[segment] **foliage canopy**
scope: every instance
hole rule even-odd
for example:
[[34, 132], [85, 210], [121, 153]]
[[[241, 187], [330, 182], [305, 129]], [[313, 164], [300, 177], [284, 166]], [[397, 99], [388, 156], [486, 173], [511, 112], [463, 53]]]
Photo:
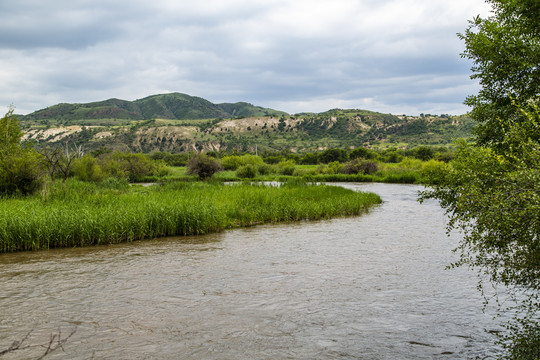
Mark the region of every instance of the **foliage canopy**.
[[515, 119], [519, 121], [528, 121], [512, 103], [516, 102], [522, 108], [528, 107], [531, 99], [537, 98], [540, 81], [540, 3], [535, 0], [486, 0], [493, 6], [493, 15], [485, 19], [478, 17], [471, 21], [468, 29], [458, 36], [465, 42], [466, 49], [462, 56], [473, 61], [472, 74], [471, 78], [479, 80], [481, 87], [479, 93], [468, 97], [465, 103], [473, 107], [471, 116], [481, 124], [475, 130], [478, 143], [499, 149], [502, 145], [505, 133], [509, 130], [499, 119]]
[[481, 90], [477, 95], [468, 97], [465, 104], [473, 106], [472, 116], [480, 123], [476, 130], [475, 144], [469, 144], [464, 141], [458, 142], [458, 150], [454, 160], [431, 170], [427, 176], [432, 188], [422, 193], [421, 199], [437, 198], [450, 216], [449, 228], [462, 229], [465, 235], [458, 248], [462, 258], [453, 265], [467, 265], [478, 269], [482, 279], [487, 279], [496, 284], [502, 284], [517, 306], [511, 309], [516, 316], [508, 324], [509, 332], [501, 338], [508, 352], [502, 357], [514, 359], [540, 359], [540, 117], [539, 108], [540, 92], [540, 2], [533, 0], [486, 0], [493, 6], [493, 15], [487, 19], [475, 18], [465, 33], [458, 35], [466, 42], [466, 52], [462, 55], [474, 61], [472, 77], [480, 80]]
[[21, 145], [22, 132], [20, 128], [18, 119], [13, 113], [14, 109], [10, 108], [8, 112], [0, 120], [0, 194], [6, 194], [11, 195], [19, 193], [26, 194], [32, 193], [38, 190], [41, 186], [41, 170], [39, 165], [40, 161], [38, 154], [32, 149]]

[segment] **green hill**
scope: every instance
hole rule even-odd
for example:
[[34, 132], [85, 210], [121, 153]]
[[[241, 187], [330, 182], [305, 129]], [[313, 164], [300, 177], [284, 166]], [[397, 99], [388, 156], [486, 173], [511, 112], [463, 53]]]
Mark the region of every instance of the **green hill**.
[[202, 98], [179, 93], [171, 93], [169, 94], [155, 95], [133, 101], [114, 99], [96, 102], [80, 104], [59, 104], [32, 113], [23, 117], [24, 121], [63, 121], [109, 119], [130, 120], [151, 120], [155, 119], [190, 120], [221, 118], [227, 118], [242, 116], [282, 115], [284, 112], [258, 107], [248, 103], [222, 104], [214, 104]]
[[178, 93], [151, 96], [131, 102], [123, 100], [114, 99], [84, 104], [59, 104], [21, 117], [21, 124], [26, 133], [25, 139], [33, 141], [38, 147], [67, 142], [83, 145], [87, 150], [103, 147], [125, 151], [145, 152], [162, 151], [176, 152], [195, 151], [262, 151], [275, 152], [288, 151], [297, 152], [316, 151], [331, 148], [382, 147], [447, 146], [456, 138], [469, 136], [474, 123], [468, 116], [429, 115], [415, 116], [395, 115], [355, 109], [334, 109], [321, 113], [305, 113], [292, 115], [243, 102], [215, 104], [201, 98]]

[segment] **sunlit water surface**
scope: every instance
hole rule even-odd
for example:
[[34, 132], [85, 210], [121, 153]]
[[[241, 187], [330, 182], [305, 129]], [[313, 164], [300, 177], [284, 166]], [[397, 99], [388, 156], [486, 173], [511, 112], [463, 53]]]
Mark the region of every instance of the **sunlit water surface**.
[[[419, 186], [379, 184], [344, 184], [343, 186], [379, 193], [385, 202], [363, 216], [315, 222], [260, 226], [197, 237], [176, 237], [111, 246], [0, 255], [0, 351], [32, 330], [27, 344], [44, 344], [52, 333], [76, 331], [63, 348], [46, 357], [52, 359], [416, 359], [453, 359], [490, 358], [496, 351], [493, 332], [499, 330], [498, 321], [482, 311], [482, 299], [476, 288], [476, 275], [466, 269], [444, 270], [454, 257], [451, 251], [460, 239], [458, 234], [446, 235], [444, 214], [435, 202], [416, 203]], [[6, 355], [3, 359], [31, 358], [43, 352], [39, 347]]]

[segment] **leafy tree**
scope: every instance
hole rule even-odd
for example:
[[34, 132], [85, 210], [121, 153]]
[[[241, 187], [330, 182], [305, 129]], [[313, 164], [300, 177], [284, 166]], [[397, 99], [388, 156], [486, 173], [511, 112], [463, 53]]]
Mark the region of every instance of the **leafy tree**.
[[361, 158], [366, 159], [373, 159], [375, 158], [377, 154], [372, 150], [362, 147], [360, 147], [355, 149], [350, 152], [349, 157], [351, 159]]
[[139, 181], [145, 177], [154, 175], [158, 169], [158, 163], [157, 163], [143, 154], [117, 152], [112, 153], [101, 156], [98, 160], [98, 165], [103, 171], [104, 175], [119, 178], [124, 178], [130, 181]]
[[515, 101], [522, 108], [527, 108], [530, 100], [538, 96], [540, 81], [540, 37], [539, 33], [540, 15], [540, 3], [536, 0], [486, 0], [493, 6], [493, 15], [484, 19], [476, 16], [464, 33], [458, 35], [465, 43], [466, 49], [462, 56], [473, 61], [472, 74], [471, 78], [480, 80], [481, 89], [477, 95], [469, 96], [465, 103], [473, 107], [471, 116], [481, 124], [475, 129], [477, 142], [482, 145], [490, 145], [499, 151], [508, 130], [498, 119], [514, 119], [518, 121], [528, 121], [511, 102]]
[[15, 152], [20, 148], [20, 143], [22, 136], [22, 132], [17, 117], [13, 113], [15, 108], [11, 107], [8, 111], [3, 118], [0, 119], [0, 155], [4, 156], [5, 155]]
[[415, 157], [426, 162], [434, 157], [434, 152], [432, 148], [426, 146], [422, 146], [415, 149]]
[[206, 179], [210, 178], [217, 172], [221, 171], [221, 166], [218, 161], [203, 154], [196, 155], [188, 161], [186, 174], [197, 175], [202, 179]]
[[330, 149], [326, 150], [319, 154], [319, 158], [322, 163], [326, 163], [327, 164], [329, 163], [338, 161], [339, 162], [346, 162], [348, 159], [348, 155], [347, 151], [343, 149], [333, 148], [334, 149]]
[[86, 181], [99, 182], [103, 180], [105, 175], [100, 167], [96, 158], [90, 155], [85, 155], [85, 156], [76, 160], [73, 165], [72, 173], [80, 179]]
[[265, 163], [270, 164], [277, 164], [285, 159], [284, 158], [284, 157], [280, 155], [269, 155], [271, 156], [267, 156], [263, 159]]
[[241, 166], [250, 164], [253, 165], [258, 165], [263, 163], [263, 159], [260, 156], [247, 154], [242, 156], [236, 155], [225, 156], [221, 160], [221, 165], [227, 170], [236, 170]]
[[314, 165], [318, 164], [319, 160], [319, 158], [318, 154], [310, 153], [305, 153], [300, 160], [300, 164], [305, 165]]
[[[455, 159], [448, 164], [440, 164], [435, 168], [430, 167], [427, 176], [432, 188], [423, 193], [421, 199], [437, 198], [450, 216], [449, 227], [461, 229], [465, 235], [457, 250], [462, 254], [456, 265], [467, 265], [477, 269], [481, 276], [495, 284], [503, 284], [516, 305], [511, 310], [515, 317], [508, 324], [509, 331], [501, 339], [508, 352], [501, 357], [511, 359], [540, 359], [540, 113], [538, 109], [540, 98], [539, 88], [540, 82], [540, 2], [533, 0], [487, 0], [493, 5], [494, 15], [486, 19], [476, 18], [461, 38], [466, 41], [467, 49], [464, 55], [474, 61], [473, 78], [478, 78], [482, 87], [478, 95], [469, 97], [465, 103], [473, 106], [472, 114], [481, 123], [476, 132], [475, 144], [468, 144], [464, 141], [459, 142]], [[501, 311], [510, 309], [501, 306]]]
[[236, 175], [240, 178], [254, 178], [257, 176], [258, 172], [256, 166], [251, 164], [247, 164], [247, 165], [240, 166], [236, 171]]
[[9, 194], [15, 194], [19, 193], [24, 195], [33, 193], [40, 189], [42, 185], [42, 180], [39, 155], [33, 149], [21, 145], [22, 131], [20, 130], [19, 121], [13, 113], [14, 109], [10, 108], [3, 118], [0, 119], [0, 193]]
[[[508, 359], [538, 359], [540, 355], [540, 170], [540, 143], [532, 139], [540, 134], [540, 115], [537, 109], [534, 113], [526, 113], [531, 122], [506, 122], [505, 141], [500, 144], [510, 149], [502, 155], [489, 147], [472, 146], [464, 141], [459, 142], [455, 159], [448, 164], [439, 163], [439, 169], [432, 169], [426, 176], [432, 188], [423, 193], [423, 198], [437, 198], [450, 216], [449, 228], [462, 229], [465, 235], [458, 248], [462, 258], [454, 265], [467, 265], [477, 268], [482, 278], [486, 278], [497, 284], [504, 284], [518, 305], [518, 314], [509, 327], [511, 331], [505, 340], [509, 350]], [[529, 357], [522, 354], [534, 354]]]
[[283, 175], [287, 175], [291, 176], [293, 175], [296, 168], [296, 163], [292, 160], [285, 160], [277, 164], [278, 172]]

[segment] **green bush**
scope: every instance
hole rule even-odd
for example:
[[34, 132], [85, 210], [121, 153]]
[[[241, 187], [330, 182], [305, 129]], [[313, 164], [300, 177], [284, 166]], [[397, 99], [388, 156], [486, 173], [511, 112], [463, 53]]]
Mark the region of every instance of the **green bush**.
[[264, 163], [265, 164], [259, 164], [257, 167], [257, 172], [261, 175], [267, 175], [275, 173], [276, 171], [274, 167], [268, 164]]
[[200, 178], [204, 180], [210, 178], [217, 172], [221, 171], [222, 167], [218, 161], [203, 154], [198, 154], [190, 159], [187, 165], [186, 173], [190, 175], [196, 175]]
[[132, 182], [141, 180], [146, 177], [155, 175], [158, 168], [157, 163], [145, 155], [138, 153], [130, 153], [117, 152], [110, 154], [106, 154], [99, 159], [98, 162], [105, 174], [105, 176], [109, 176], [121, 178], [125, 178]]
[[279, 174], [292, 176], [296, 168], [295, 163], [293, 160], [287, 160], [281, 162], [277, 165]]
[[360, 162], [360, 171], [364, 174], [368, 175], [376, 173], [379, 169], [378, 163], [374, 161], [364, 160]]
[[236, 175], [240, 178], [254, 178], [256, 177], [258, 173], [257, 169], [254, 165], [250, 164], [246, 165], [244, 165], [239, 167], [236, 171]]
[[40, 160], [40, 156], [35, 150], [21, 146], [21, 142], [22, 134], [18, 119], [13, 113], [14, 109], [10, 108], [6, 115], [0, 119], [0, 194], [14, 195], [15, 194], [21, 194], [25, 195], [33, 193], [40, 189], [43, 183], [43, 176]]
[[42, 186], [44, 182], [43, 177], [43, 173], [41, 168], [39, 155], [33, 149], [23, 149], [16, 153], [5, 155], [0, 160], [0, 194], [14, 195], [18, 194], [27, 195], [37, 192]]
[[236, 170], [241, 166], [250, 164], [255, 165], [263, 164], [264, 163], [263, 159], [259, 156], [247, 154], [242, 156], [234, 155], [226, 156], [221, 159], [221, 163], [222, 167], [226, 170]]
[[104, 179], [105, 175], [98, 163], [96, 158], [90, 155], [87, 155], [82, 158], [76, 159], [73, 165], [72, 172], [71, 170], [72, 175], [84, 181], [89, 181], [98, 182]]

